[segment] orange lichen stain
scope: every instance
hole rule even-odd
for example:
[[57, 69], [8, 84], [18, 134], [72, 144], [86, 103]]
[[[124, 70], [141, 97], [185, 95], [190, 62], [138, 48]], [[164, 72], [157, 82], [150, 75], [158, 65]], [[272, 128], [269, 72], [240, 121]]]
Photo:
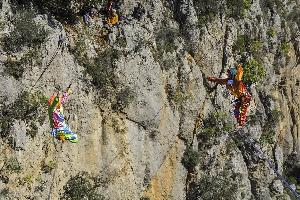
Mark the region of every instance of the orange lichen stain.
[[170, 150], [161, 167], [157, 173], [152, 179], [148, 188], [144, 192], [144, 196], [147, 197], [152, 200], [165, 200], [170, 199], [170, 196], [173, 188], [176, 172], [176, 163], [179, 163], [176, 161], [177, 149], [177, 144], [179, 143], [175, 143], [175, 144]]

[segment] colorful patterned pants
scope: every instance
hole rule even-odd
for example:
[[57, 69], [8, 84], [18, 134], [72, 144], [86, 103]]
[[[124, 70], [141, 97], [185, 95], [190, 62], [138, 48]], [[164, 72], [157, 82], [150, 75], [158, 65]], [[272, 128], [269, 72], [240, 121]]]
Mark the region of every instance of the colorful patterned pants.
[[53, 128], [51, 133], [53, 137], [57, 137], [58, 133], [58, 132], [62, 132], [66, 135], [70, 135], [72, 137], [66, 137], [67, 140], [76, 140], [78, 139], [77, 134], [76, 134], [70, 130], [69, 126], [65, 125], [64, 127], [54, 128]]
[[251, 95], [246, 95], [242, 97], [236, 100], [235, 99], [234, 111], [234, 115], [237, 120], [237, 121], [241, 126], [245, 125], [247, 114], [247, 113], [249, 109], [251, 99]]

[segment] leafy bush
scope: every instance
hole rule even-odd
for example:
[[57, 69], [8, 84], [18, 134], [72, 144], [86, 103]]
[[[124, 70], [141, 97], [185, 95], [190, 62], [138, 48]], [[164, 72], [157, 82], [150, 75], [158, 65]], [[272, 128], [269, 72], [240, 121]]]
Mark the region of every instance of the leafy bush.
[[282, 43], [280, 47], [280, 51], [285, 55], [287, 55], [289, 53], [290, 49], [291, 48], [289, 43], [285, 42], [286, 43]]
[[117, 99], [117, 103], [116, 106], [118, 110], [123, 110], [124, 108], [130, 106], [128, 105], [134, 101], [136, 95], [134, 91], [128, 86], [126, 86], [120, 90], [117, 94], [116, 99]]
[[254, 59], [251, 59], [250, 61], [249, 59], [243, 67], [244, 71], [243, 77], [243, 81], [247, 83], [248, 82], [254, 83], [260, 81], [266, 74], [266, 72], [264, 68], [261, 63]]
[[238, 184], [241, 180], [242, 175], [238, 173], [232, 174], [230, 174], [230, 170], [224, 170], [215, 175], [203, 175], [200, 180], [190, 185], [187, 192], [187, 200], [201, 199], [210, 200], [208, 199], [221, 200], [225, 199], [227, 200], [234, 199], [234, 195], [238, 192], [239, 189]]
[[58, 20], [66, 21], [72, 23], [76, 20], [76, 16], [77, 14], [81, 14], [94, 5], [101, 4], [102, 4], [103, 0], [74, 0], [70, 1], [62, 0], [16, 0], [18, 4], [25, 5], [32, 4], [36, 7], [43, 13], [46, 13], [54, 15]]
[[92, 82], [95, 87], [101, 92], [103, 96], [107, 96], [112, 92], [116, 92], [118, 85], [118, 79], [115, 73], [115, 68], [113, 63], [118, 57], [119, 51], [109, 48], [104, 51], [99, 53], [95, 59], [89, 59], [86, 53], [87, 47], [84, 40], [78, 40], [76, 44], [74, 49], [71, 50], [79, 64], [85, 67], [86, 73], [92, 76]]
[[198, 152], [193, 150], [191, 147], [187, 147], [185, 151], [182, 158], [181, 162], [186, 169], [190, 172], [194, 170], [194, 168], [198, 165], [200, 161], [200, 157]]
[[33, 176], [34, 175], [30, 174], [24, 177], [19, 179], [18, 183], [19, 185], [32, 184], [33, 182]]
[[297, 187], [297, 192], [299, 192], [300, 182], [300, 176], [299, 171], [300, 169], [297, 163], [298, 163], [297, 155], [295, 154], [290, 154], [285, 161], [283, 165], [283, 173], [286, 178], [287, 176], [288, 181], [293, 184]]
[[249, 124], [253, 125], [257, 123], [261, 123], [263, 120], [263, 114], [261, 112], [257, 111], [256, 110], [255, 114], [253, 114], [249, 115], [247, 120]]
[[238, 35], [237, 40], [234, 42], [233, 47], [233, 51], [236, 53], [241, 54], [245, 52], [250, 52], [250, 53], [255, 55], [256, 56], [261, 52], [263, 44], [261, 40], [249, 37], [248, 35]]
[[267, 117], [268, 117], [266, 122], [263, 127], [262, 134], [260, 140], [261, 143], [266, 144], [270, 144], [274, 143], [274, 138], [276, 134], [275, 129], [274, 129], [278, 124], [283, 116], [282, 112], [276, 109], [275, 109], [268, 113], [267, 112]]
[[5, 189], [1, 189], [0, 194], [0, 199], [7, 199], [9, 196], [9, 189], [7, 188], [3, 188]]
[[260, 142], [263, 144], [270, 144], [274, 143], [274, 138], [276, 134], [276, 132], [272, 129], [265, 129], [262, 133], [260, 138]]
[[205, 142], [213, 138], [213, 137], [217, 137], [221, 135], [224, 132], [229, 132], [233, 130], [233, 124], [227, 120], [228, 116], [226, 113], [222, 112], [213, 112], [215, 113], [210, 113], [208, 117], [203, 120], [203, 128], [198, 136], [198, 139], [203, 140], [201, 141]]
[[24, 72], [27, 65], [33, 65], [34, 62], [39, 60], [38, 59], [39, 53], [35, 50], [31, 50], [25, 54], [20, 60], [13, 60], [9, 57], [4, 63], [5, 66], [4, 71], [7, 74], [14, 77], [14, 78], [18, 80], [22, 77]]
[[198, 19], [198, 23], [200, 27], [214, 20], [218, 14], [225, 13], [227, 18], [228, 17], [232, 17], [236, 19], [239, 19], [245, 16], [247, 10], [249, 10], [251, 5], [251, 0], [226, 0], [226, 2], [219, 0], [212, 1], [210, 0], [194, 0], [193, 2], [196, 10]]
[[22, 77], [25, 70], [25, 68], [22, 61], [21, 60], [19, 61], [14, 61], [9, 57], [4, 63], [5, 67], [4, 72], [5, 73], [13, 77], [18, 80]]
[[177, 87], [175, 92], [174, 93], [173, 95], [172, 93], [172, 100], [173, 100], [175, 104], [179, 105], [184, 103], [191, 98], [191, 94], [187, 91], [185, 92], [181, 91], [179, 87]]
[[119, 58], [120, 51], [110, 48], [108, 48], [103, 51], [98, 53], [98, 55], [94, 58], [88, 58], [86, 53], [87, 49], [87, 45], [83, 39], [77, 41], [75, 47], [71, 50], [79, 64], [85, 68], [85, 73], [91, 75], [92, 79], [92, 83], [96, 88], [99, 92], [101, 98], [109, 99], [113, 104], [113, 109], [121, 110], [128, 106], [134, 99], [135, 94], [131, 88], [127, 86], [123, 86], [119, 81], [114, 64], [114, 61]]
[[243, 81], [247, 83], [254, 83], [260, 81], [266, 74], [266, 72], [264, 67], [261, 62], [262, 58], [262, 51], [263, 43], [262, 41], [258, 39], [252, 38], [246, 35], [238, 35], [237, 39], [234, 43], [233, 47], [233, 51], [234, 53], [242, 55], [246, 53], [250, 54], [251, 55], [246, 58], [244, 57], [242, 61], [244, 72], [243, 77]]
[[271, 111], [272, 112], [268, 114], [268, 123], [271, 124], [269, 125], [273, 127], [277, 125], [280, 121], [283, 116], [283, 113], [279, 110], [275, 109]]
[[[23, 92], [16, 100], [14, 103], [7, 106], [2, 109], [0, 116], [1, 127], [0, 136], [3, 138], [7, 137], [12, 124], [13, 119], [22, 120], [26, 122], [34, 122], [39, 121], [37, 122], [43, 123], [46, 117], [46, 114], [42, 114], [38, 111], [42, 107], [46, 108], [47, 104], [47, 99], [42, 93], [38, 92], [35, 93]], [[37, 127], [33, 125], [32, 125], [30, 125], [32, 130], [33, 129]]]
[[11, 158], [7, 160], [6, 161], [4, 165], [4, 169], [12, 171], [19, 172], [23, 169], [22, 168], [20, 165], [19, 161], [15, 158]]
[[251, 0], [228, 0], [226, 1], [227, 9], [226, 13], [228, 17], [232, 17], [237, 19], [241, 18], [245, 16], [247, 10], [249, 10], [251, 6]]
[[252, 54], [257, 57], [258, 55], [256, 54], [259, 54], [261, 52], [263, 45], [262, 41], [257, 39], [253, 39], [250, 45], [250, 49]]
[[175, 40], [180, 34], [178, 30], [173, 28], [164, 28], [157, 33], [156, 40], [158, 53], [160, 54], [164, 52], [172, 52], [176, 50], [176, 47], [174, 43]]
[[[1, 20], [0, 21], [0, 31], [3, 31], [5, 27], [5, 22]], [[1, 11], [1, 7], [0, 9]]]
[[238, 35], [237, 40], [234, 42], [233, 47], [233, 51], [237, 53], [241, 53], [249, 51], [250, 38], [248, 36], [244, 35]]
[[268, 37], [272, 38], [273, 37], [276, 35], [276, 32], [274, 28], [269, 28], [266, 33]]
[[105, 51], [100, 54], [99, 55], [96, 59], [87, 65], [84, 65], [88, 74], [92, 75], [93, 79], [92, 83], [95, 85], [98, 90], [100, 90], [103, 96], [109, 96], [111, 92], [115, 93], [118, 87], [119, 82], [117, 77], [115, 73], [115, 68], [113, 64], [114, 60], [118, 58], [118, 53], [116, 50], [110, 49], [106, 49]]
[[54, 169], [57, 167], [57, 163], [55, 161], [51, 160], [49, 162], [45, 162], [42, 166], [42, 171], [45, 173], [49, 173]]
[[17, 12], [17, 13], [14, 18], [13, 17], [12, 23], [14, 27], [13, 31], [7, 36], [2, 39], [2, 42], [4, 50], [10, 52], [15, 52], [20, 51], [23, 47], [36, 48], [42, 44], [43, 43], [44, 43], [48, 35], [48, 33], [43, 26], [35, 22], [34, 17], [35, 19], [36, 13], [34, 10], [26, 9], [22, 9]]
[[213, 0], [215, 1], [207, 0], [200, 0], [202, 1], [197, 0], [193, 0], [193, 3], [196, 10], [198, 19], [198, 23], [200, 27], [209, 22], [210, 22], [217, 16], [218, 12], [222, 12], [224, 10], [224, 6], [222, 1], [220, 0]]
[[64, 189], [64, 193], [62, 199], [67, 200], [80, 200], [84, 199], [99, 200], [105, 200], [105, 199], [97, 190], [93, 177], [91, 177], [88, 173], [84, 172], [83, 172], [81, 173], [80, 173], [75, 176], [71, 177], [63, 188]]
[[286, 9], [284, 5], [284, 1], [280, 0], [265, 0], [261, 1], [262, 5], [261, 7], [263, 11], [263, 13], [267, 13], [267, 10], [265, 9], [269, 9], [273, 11], [276, 10], [278, 14], [283, 15], [287, 14], [286, 13]]

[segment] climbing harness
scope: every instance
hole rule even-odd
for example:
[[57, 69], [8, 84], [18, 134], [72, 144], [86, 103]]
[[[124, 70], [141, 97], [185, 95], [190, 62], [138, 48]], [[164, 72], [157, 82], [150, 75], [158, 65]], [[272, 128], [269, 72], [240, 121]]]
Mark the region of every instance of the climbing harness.
[[256, 153], [255, 155], [261, 159], [267, 162], [269, 167], [273, 170], [276, 175], [285, 187], [290, 190], [297, 200], [300, 200], [300, 196], [297, 192], [292, 186], [286, 179], [286, 178], [281, 175], [276, 168], [276, 167], [272, 160], [268, 158], [264, 152], [261, 149], [260, 145], [252, 138], [246, 137], [246, 136], [245, 132], [241, 129], [239, 129], [235, 131], [239, 137], [245, 141], [247, 143], [254, 149]]

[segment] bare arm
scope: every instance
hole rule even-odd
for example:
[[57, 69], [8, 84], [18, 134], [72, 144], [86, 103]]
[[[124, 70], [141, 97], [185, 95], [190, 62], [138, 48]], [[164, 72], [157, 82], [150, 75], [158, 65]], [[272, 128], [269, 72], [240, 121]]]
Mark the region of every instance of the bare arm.
[[208, 77], [207, 79], [212, 82], [215, 82], [219, 84], [224, 85], [227, 83], [228, 79], [229, 78], [221, 79], [223, 78], [212, 77]]

